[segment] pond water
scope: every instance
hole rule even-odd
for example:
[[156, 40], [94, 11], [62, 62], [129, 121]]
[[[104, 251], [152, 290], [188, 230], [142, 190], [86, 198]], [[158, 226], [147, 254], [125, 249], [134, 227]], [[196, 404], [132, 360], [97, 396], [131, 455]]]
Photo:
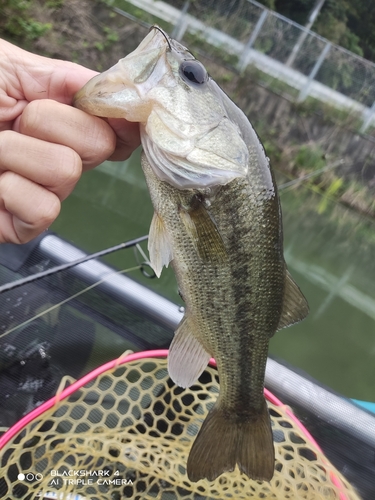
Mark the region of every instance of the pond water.
[[[305, 371], [322, 383], [351, 398], [375, 401], [375, 223], [340, 205], [322, 197], [305, 184], [293, 189], [287, 188], [280, 190], [284, 224], [285, 256], [289, 269], [308, 300], [310, 307], [310, 316], [302, 323], [278, 332], [271, 341], [270, 353]], [[85, 173], [71, 196], [64, 201], [61, 214], [50, 229], [88, 252], [93, 252], [148, 233], [153, 211], [140, 165], [139, 149], [128, 162], [106, 163], [91, 172]], [[145, 279], [138, 270], [128, 274], [176, 303], [181, 303], [173, 273], [170, 269], [163, 271], [161, 279]], [[134, 254], [129, 250], [108, 256], [107, 261], [121, 270], [135, 265]], [[278, 176], [279, 185], [286, 181]]]

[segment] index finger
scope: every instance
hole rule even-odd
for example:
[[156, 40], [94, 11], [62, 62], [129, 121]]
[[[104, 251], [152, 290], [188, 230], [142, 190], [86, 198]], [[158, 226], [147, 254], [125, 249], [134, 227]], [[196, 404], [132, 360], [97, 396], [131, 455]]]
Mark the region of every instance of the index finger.
[[50, 100], [43, 100], [30, 102], [22, 114], [19, 125], [19, 130], [22, 134], [36, 138], [52, 144], [59, 144], [68, 147], [77, 153], [82, 160], [83, 169], [92, 168], [100, 164], [112, 154], [116, 146], [116, 136], [111, 127], [102, 119], [89, 115], [78, 109]]
[[37, 55], [26, 51], [9, 43], [4, 40], [0, 40], [0, 45], [1, 67], [2, 73], [8, 76], [6, 92], [9, 97], [18, 100], [25, 100], [29, 102], [41, 99], [52, 99], [67, 104], [71, 104], [73, 96], [87, 81], [98, 73], [72, 62], [52, 59]]

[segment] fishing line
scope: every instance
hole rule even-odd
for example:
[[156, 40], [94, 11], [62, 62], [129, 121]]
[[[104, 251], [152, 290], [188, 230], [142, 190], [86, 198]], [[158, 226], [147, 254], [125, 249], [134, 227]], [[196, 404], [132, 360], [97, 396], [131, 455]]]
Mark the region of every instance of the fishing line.
[[138, 251], [141, 255], [144, 260], [145, 263], [150, 264], [149, 260], [147, 256], [140, 245], [138, 244], [135, 245], [135, 250], [139, 250]]
[[112, 7], [112, 10], [118, 14], [129, 19], [134, 22], [146, 28], [151, 29], [152, 25], [149, 23], [142, 20], [123, 10], [118, 8], [119, 7]]
[[169, 39], [165, 32], [158, 26], [157, 25], [153, 25], [150, 29], [150, 32], [153, 29], [158, 30], [164, 37], [168, 45], [170, 51], [172, 48], [170, 44]]
[[337, 161], [313, 172], [309, 173], [305, 175], [292, 180], [278, 186], [278, 190], [283, 190], [288, 187], [292, 186], [309, 178], [311, 178], [320, 174], [324, 172], [332, 169], [344, 164], [346, 160], [342, 159], [341, 159]]
[[1, 334], [0, 335], [0, 339], [20, 328], [25, 326], [30, 323], [36, 319], [45, 315], [46, 314], [51, 312], [57, 308], [67, 303], [73, 299], [94, 288], [100, 284], [104, 282], [115, 275], [122, 274], [136, 270], [139, 270], [142, 266], [138, 265], [131, 268], [125, 269], [126, 270], [115, 271], [105, 276], [105, 277], [93, 284], [76, 293], [60, 302], [50, 307], [25, 321], [10, 329]]
[[[324, 201], [330, 202], [335, 205], [345, 206], [348, 209], [350, 209], [357, 213], [360, 216], [373, 223], [373, 218], [370, 213], [366, 213], [363, 211], [358, 210], [358, 209], [350, 204], [345, 203], [339, 199], [333, 196], [328, 192], [321, 189], [319, 185], [313, 184], [300, 184], [306, 189], [307, 189], [321, 197], [321, 203]], [[322, 173], [333, 169], [345, 163], [345, 159], [341, 159], [337, 161], [322, 168], [298, 178], [289, 181], [285, 183], [278, 186], [278, 190], [281, 196], [288, 191], [288, 188], [291, 188], [296, 185], [307, 179], [314, 177]]]
[[116, 251], [128, 248], [137, 245], [148, 238], [148, 234], [144, 236], [140, 237], [94, 253], [68, 263], [56, 266], [52, 268], [12, 282], [0, 286], [0, 294], [6, 291], [12, 290], [18, 287], [57, 273], [71, 268], [77, 265], [88, 261], [97, 258], [107, 255]]
[[[139, 244], [136, 244], [134, 248], [135, 259], [140, 266], [140, 269], [143, 275], [147, 278], [151, 279], [156, 278], [156, 274], [152, 267], [151, 263], [149, 259]], [[138, 258], [138, 253], [140, 254], [143, 259], [144, 260], [140, 262]], [[149, 273], [145, 268], [146, 265], [151, 271]]]

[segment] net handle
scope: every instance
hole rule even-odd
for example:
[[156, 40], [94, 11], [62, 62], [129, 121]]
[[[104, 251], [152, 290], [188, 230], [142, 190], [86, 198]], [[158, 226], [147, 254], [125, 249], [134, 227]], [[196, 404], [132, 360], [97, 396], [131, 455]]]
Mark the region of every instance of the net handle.
[[[156, 358], [167, 357], [168, 353], [168, 349], [161, 349], [159, 350], [151, 350], [138, 352], [127, 355], [121, 358], [117, 358], [102, 365], [87, 374], [67, 387], [59, 394], [51, 398], [36, 408], [26, 415], [4, 433], [0, 438], [0, 450], [2, 450], [11, 439], [20, 432], [31, 422], [58, 403], [68, 397], [91, 381], [105, 372], [113, 369], [126, 363], [147, 358]], [[266, 399], [276, 406], [283, 407], [284, 411], [300, 430], [309, 442], [323, 455], [325, 455], [315, 440], [306, 428], [297, 418], [292, 411], [267, 389], [265, 387], [264, 392]], [[343, 490], [343, 485], [338, 477], [331, 473], [331, 479], [333, 483], [340, 491], [340, 500], [348, 500]], [[211, 358], [209, 364], [211, 366], [217, 367], [215, 359]]]

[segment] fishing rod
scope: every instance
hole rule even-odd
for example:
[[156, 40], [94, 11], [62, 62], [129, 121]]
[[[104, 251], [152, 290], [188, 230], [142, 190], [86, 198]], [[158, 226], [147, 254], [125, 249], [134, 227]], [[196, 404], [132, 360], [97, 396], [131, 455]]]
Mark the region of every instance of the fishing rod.
[[128, 241], [94, 253], [85, 256], [70, 262], [53, 267], [47, 270], [36, 273], [32, 275], [0, 286], [0, 294], [4, 292], [8, 291], [51, 275], [55, 274], [91, 260], [104, 256], [117, 251], [135, 246], [148, 239], [148, 235], [144, 235], [144, 236]]

